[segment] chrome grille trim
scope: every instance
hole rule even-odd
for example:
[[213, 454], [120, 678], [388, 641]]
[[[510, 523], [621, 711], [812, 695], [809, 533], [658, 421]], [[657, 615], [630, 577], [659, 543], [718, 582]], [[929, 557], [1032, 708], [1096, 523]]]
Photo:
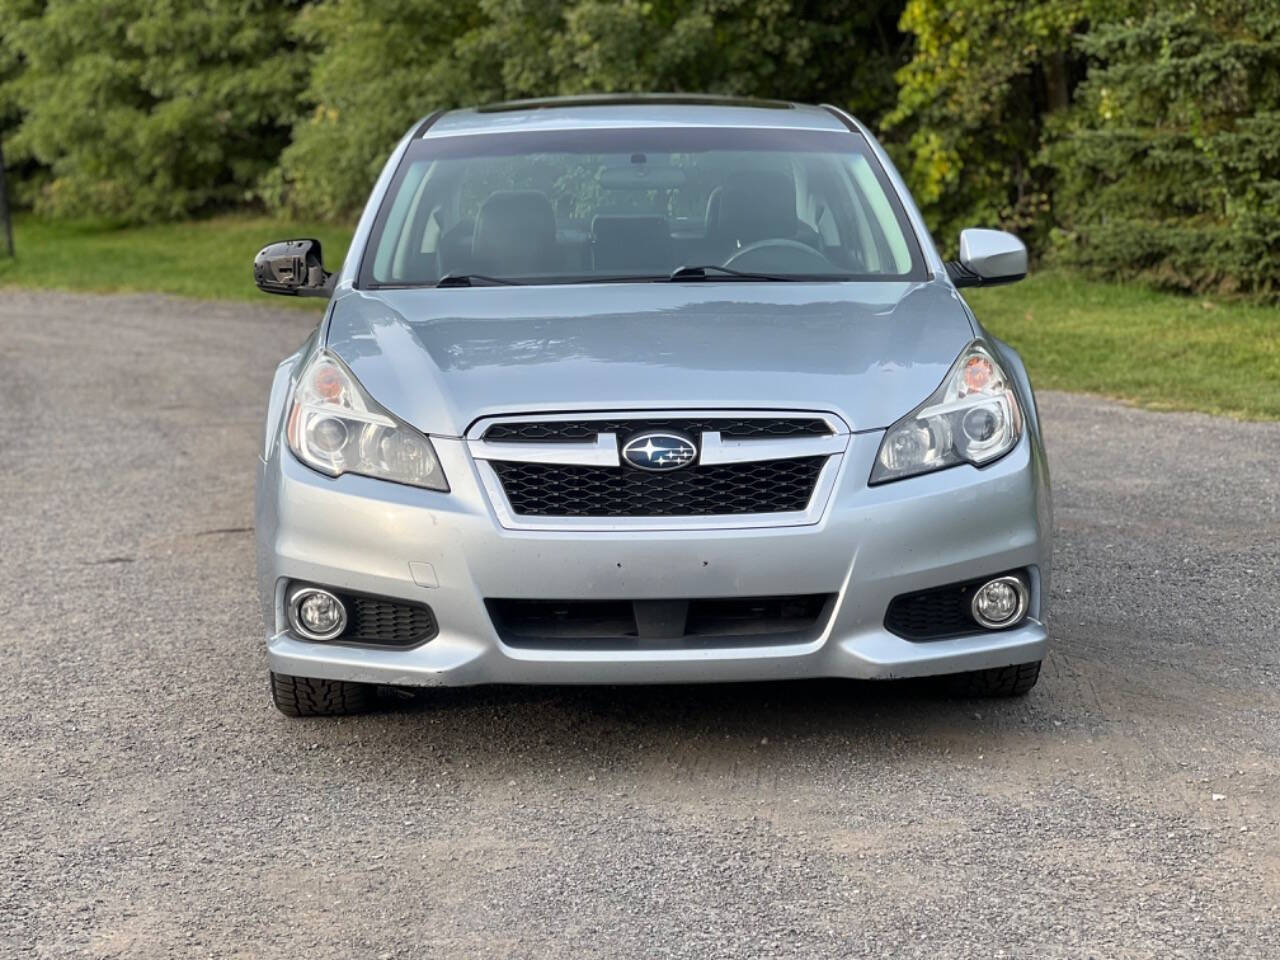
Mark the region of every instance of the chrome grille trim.
[[475, 439], [466, 441], [472, 457], [477, 460], [512, 461], [516, 462], [617, 467], [621, 466], [617, 435], [610, 433], [600, 433], [594, 443], [558, 442], [529, 442], [493, 441]]
[[702, 433], [698, 463], [708, 465], [788, 459], [843, 453], [848, 443], [848, 435], [835, 434], [826, 436], [798, 437], [758, 440], [724, 440], [718, 432]]
[[601, 432], [593, 442], [539, 441], [492, 441], [483, 439], [485, 432], [496, 423], [542, 422], [589, 419], [593, 417], [642, 420], [659, 419], [792, 419], [802, 415], [825, 420], [833, 432], [827, 435], [744, 440], [723, 439], [718, 432], [703, 432], [697, 440], [700, 451], [699, 462], [707, 465], [785, 459], [842, 453], [848, 445], [849, 427], [835, 415], [824, 411], [730, 410], [674, 410], [599, 411], [490, 417], [478, 421], [467, 431], [466, 442], [473, 459], [575, 465], [620, 466], [618, 434]]
[[[538, 413], [485, 417], [473, 423], [464, 439], [497, 520], [504, 529], [552, 532], [683, 531], [790, 527], [816, 524], [821, 520], [841, 472], [850, 437], [850, 428], [839, 416], [827, 411], [716, 409], [576, 411], [556, 414]], [[725, 515], [609, 517], [540, 516], [517, 514], [512, 508], [498, 476], [489, 461], [500, 461], [621, 467], [618, 433], [598, 434], [594, 442], [540, 441], [484, 441], [484, 432], [495, 423], [579, 420], [593, 417], [638, 420], [685, 418], [712, 419], [735, 418], [795, 418], [801, 415], [824, 419], [832, 429], [831, 435], [743, 440], [724, 439], [716, 432], [704, 432], [699, 439], [700, 462], [713, 465], [788, 459], [821, 455], [827, 456], [805, 511]]]

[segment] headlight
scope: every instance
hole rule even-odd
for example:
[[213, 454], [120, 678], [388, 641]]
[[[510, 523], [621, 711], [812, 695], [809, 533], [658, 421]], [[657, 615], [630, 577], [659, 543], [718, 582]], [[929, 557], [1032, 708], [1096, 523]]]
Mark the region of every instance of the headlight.
[[373, 401], [341, 361], [327, 351], [320, 351], [309, 361], [297, 383], [286, 430], [289, 448], [304, 464], [331, 476], [352, 473], [443, 491], [449, 489], [435, 452], [429, 440], [415, 429], [396, 420]]
[[870, 479], [873, 485], [965, 463], [981, 466], [991, 462], [1011, 450], [1021, 436], [1022, 416], [1012, 385], [999, 365], [981, 343], [975, 342], [964, 351], [939, 389], [918, 408], [888, 429], [882, 441]]

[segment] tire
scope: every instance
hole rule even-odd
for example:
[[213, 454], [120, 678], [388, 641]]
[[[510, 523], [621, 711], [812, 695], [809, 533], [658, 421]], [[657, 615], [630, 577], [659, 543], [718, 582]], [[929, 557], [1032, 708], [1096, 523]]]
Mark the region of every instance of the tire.
[[1036, 684], [1041, 670], [1041, 660], [1028, 663], [959, 673], [942, 678], [946, 692], [951, 696], [968, 698], [989, 697], [1010, 697], [1026, 695]]
[[376, 687], [368, 684], [300, 677], [270, 672], [270, 684], [273, 703], [280, 712], [290, 717], [340, 716], [368, 712], [375, 703]]

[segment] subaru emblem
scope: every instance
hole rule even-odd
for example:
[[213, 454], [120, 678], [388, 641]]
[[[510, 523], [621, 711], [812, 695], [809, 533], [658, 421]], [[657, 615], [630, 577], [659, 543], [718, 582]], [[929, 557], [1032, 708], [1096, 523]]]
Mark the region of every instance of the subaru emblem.
[[697, 448], [693, 441], [678, 434], [662, 432], [646, 432], [633, 437], [622, 448], [622, 458], [629, 464], [639, 469], [650, 471], [670, 471], [684, 467], [693, 462], [697, 454]]

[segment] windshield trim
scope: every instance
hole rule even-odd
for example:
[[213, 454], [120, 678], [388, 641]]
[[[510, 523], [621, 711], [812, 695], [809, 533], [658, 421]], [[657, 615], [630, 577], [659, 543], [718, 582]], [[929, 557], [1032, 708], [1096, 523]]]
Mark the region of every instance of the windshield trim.
[[[665, 124], [658, 126], [577, 127], [547, 130], [495, 130], [481, 141], [553, 139], [568, 133], [607, 137], [631, 133], [647, 135], [685, 134], [692, 130], [714, 130], [748, 137], [764, 134], [848, 139], [857, 145], [851, 152], [864, 158], [885, 195], [909, 249], [910, 269], [903, 274], [777, 274], [780, 282], [923, 282], [932, 278], [922, 241], [904, 200], [869, 139], [857, 127], [843, 130], [731, 125], [697, 125]], [[401, 155], [395, 172], [379, 200], [379, 207], [363, 246], [353, 288], [374, 291], [384, 289], [435, 289], [435, 282], [380, 282], [373, 277], [374, 253], [381, 239], [395, 199], [412, 164], [422, 159], [435, 159], [453, 149], [462, 149], [464, 142], [476, 143], [476, 131], [412, 138]], [[628, 282], [672, 282], [669, 277], [640, 276], [604, 277], [571, 275], [566, 279], [542, 276], [525, 281], [513, 276], [508, 286], [560, 286]], [[717, 276], [715, 281], [706, 279], [682, 280], [673, 282], [743, 282], [742, 278]]]

